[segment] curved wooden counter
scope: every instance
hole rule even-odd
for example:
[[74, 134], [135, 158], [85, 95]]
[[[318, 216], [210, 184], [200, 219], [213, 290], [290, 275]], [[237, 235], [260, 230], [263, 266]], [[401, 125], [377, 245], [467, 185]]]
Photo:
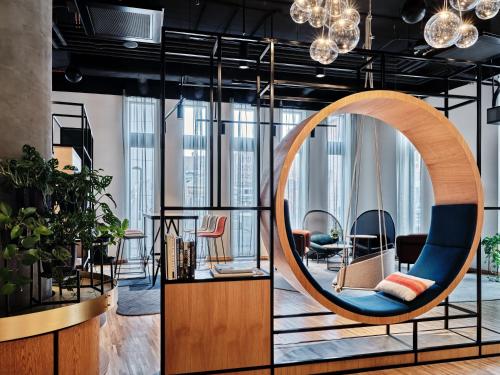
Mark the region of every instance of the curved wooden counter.
[[8, 317], [0, 318], [0, 375], [23, 375], [72, 374], [99, 375], [99, 343], [100, 315], [115, 305], [117, 300], [117, 288], [115, 287], [94, 298], [90, 298], [79, 303], [49, 307], [42, 310]]

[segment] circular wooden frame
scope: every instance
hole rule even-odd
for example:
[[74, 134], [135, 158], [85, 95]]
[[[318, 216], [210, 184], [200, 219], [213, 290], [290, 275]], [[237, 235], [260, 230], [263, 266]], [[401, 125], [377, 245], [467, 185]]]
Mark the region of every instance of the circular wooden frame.
[[[308, 118], [294, 128], [275, 149], [274, 177], [275, 197], [274, 248], [274, 263], [279, 272], [298, 290], [309, 295], [330, 310], [346, 318], [369, 324], [394, 324], [414, 318], [432, 309], [445, 299], [460, 282], [469, 268], [479, 245], [483, 221], [484, 208], [483, 193], [480, 176], [475, 159], [463, 137], [449, 120], [433, 107], [421, 100], [399, 92], [373, 90], [350, 95], [331, 104]], [[328, 298], [328, 292], [317, 288], [303, 272], [289, 244], [285, 226], [284, 209], [285, 191], [289, 173], [294, 159], [300, 148], [315, 127], [329, 115], [348, 113], [369, 116], [380, 120], [400, 131], [409, 139], [419, 152], [427, 167], [432, 183], [436, 204], [461, 204], [472, 203], [477, 205], [477, 213], [476, 230], [469, 254], [463, 266], [449, 286], [433, 300], [418, 309], [403, 314], [386, 317], [367, 316], [349, 311], [337, 305]], [[263, 220], [263, 239], [269, 241], [269, 221]], [[269, 200], [269, 181], [264, 185], [262, 195], [263, 200]]]

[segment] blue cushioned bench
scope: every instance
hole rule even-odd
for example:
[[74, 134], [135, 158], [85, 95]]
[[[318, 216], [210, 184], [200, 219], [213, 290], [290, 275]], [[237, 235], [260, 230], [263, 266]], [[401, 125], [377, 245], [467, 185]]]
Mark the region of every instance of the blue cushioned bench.
[[[382, 292], [378, 292], [367, 296], [355, 296], [335, 295], [321, 287], [310, 275], [298, 256], [297, 260], [305, 275], [314, 286], [318, 290], [333, 303], [349, 311], [369, 316], [384, 317], [401, 314], [415, 310], [425, 305], [434, 299], [449, 286], [463, 266], [470, 252], [476, 228], [477, 204], [454, 204], [452, 205], [437, 205], [432, 208], [432, 215], [430, 231], [425, 245], [415, 264], [408, 274], [436, 281], [434, 285], [421, 295], [411, 302], [407, 302], [397, 299]], [[285, 201], [285, 223], [288, 239], [292, 248], [295, 246], [290, 228], [288, 202]]]

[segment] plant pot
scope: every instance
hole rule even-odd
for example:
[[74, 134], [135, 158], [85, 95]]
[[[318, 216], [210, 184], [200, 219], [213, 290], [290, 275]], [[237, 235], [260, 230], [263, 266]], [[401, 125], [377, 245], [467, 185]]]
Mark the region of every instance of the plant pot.
[[71, 258], [63, 264], [59, 264], [61, 263], [55, 261], [47, 262], [42, 262], [42, 274], [44, 277], [51, 278], [53, 277], [53, 271], [54, 267], [62, 267], [64, 272], [70, 272], [76, 269], [77, 253], [77, 247], [75, 243], [68, 245], [64, 246], [71, 254]]

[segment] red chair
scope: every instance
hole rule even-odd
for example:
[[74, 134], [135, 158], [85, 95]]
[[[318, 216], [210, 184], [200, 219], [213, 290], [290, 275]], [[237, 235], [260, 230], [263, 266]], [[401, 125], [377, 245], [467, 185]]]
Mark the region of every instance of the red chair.
[[[203, 238], [209, 239], [213, 239], [213, 243], [214, 245], [217, 263], [219, 263], [219, 258], [217, 244], [217, 239], [220, 238], [221, 240], [222, 247], [224, 259], [224, 262], [226, 262], [225, 250], [224, 246], [223, 237], [225, 231], [225, 227], [227, 219], [227, 216], [219, 216], [218, 215], [214, 231], [204, 231], [198, 232], [198, 237]], [[209, 255], [210, 253], [210, 247], [209, 249]]]

